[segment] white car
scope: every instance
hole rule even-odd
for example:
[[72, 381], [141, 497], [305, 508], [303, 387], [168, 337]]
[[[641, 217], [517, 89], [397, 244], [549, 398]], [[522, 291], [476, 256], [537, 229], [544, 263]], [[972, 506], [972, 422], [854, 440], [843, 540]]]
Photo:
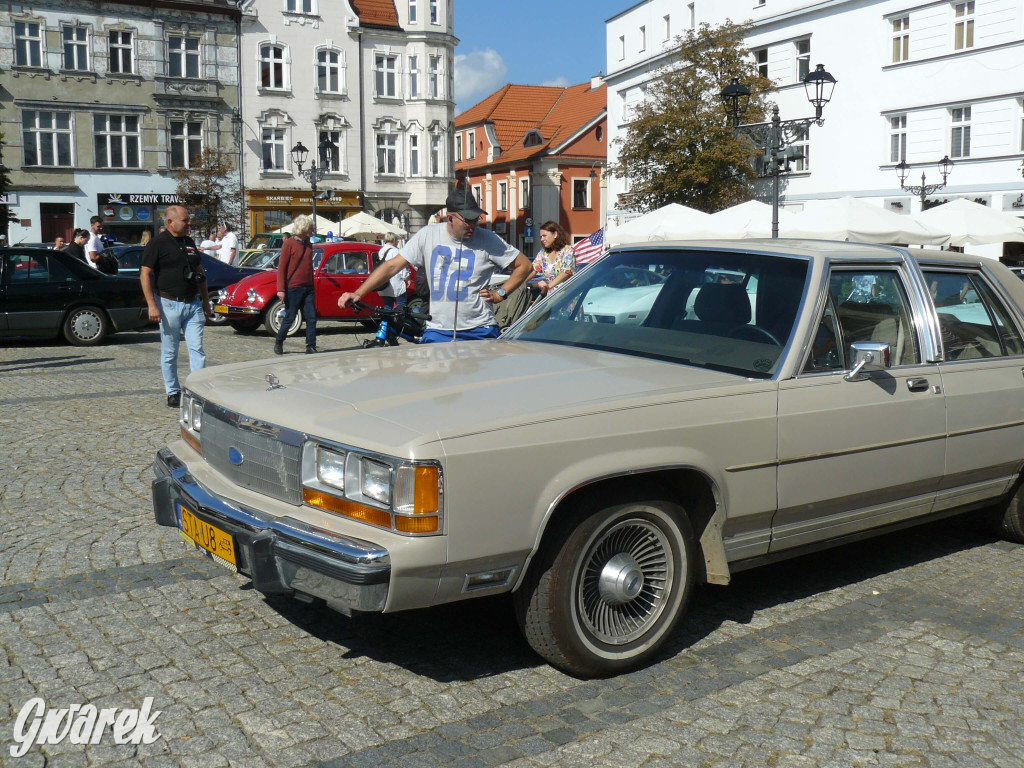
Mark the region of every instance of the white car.
[[583, 316], [587, 322], [633, 325], [641, 325], [646, 318], [654, 301], [661, 291], [665, 277], [651, 270], [631, 267], [618, 267], [612, 271], [602, 284], [588, 291], [583, 301]]

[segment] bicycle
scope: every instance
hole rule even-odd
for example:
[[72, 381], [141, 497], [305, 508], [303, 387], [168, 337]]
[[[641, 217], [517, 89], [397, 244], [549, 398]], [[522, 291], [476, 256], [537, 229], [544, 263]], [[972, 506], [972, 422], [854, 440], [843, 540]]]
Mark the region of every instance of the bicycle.
[[415, 300], [408, 305], [400, 305], [390, 309], [380, 306], [372, 306], [360, 301], [350, 301], [349, 305], [357, 310], [368, 314], [381, 322], [374, 338], [363, 341], [362, 348], [368, 348], [390, 346], [397, 346], [399, 337], [417, 345], [425, 329], [425, 323], [432, 317], [422, 311], [426, 305], [422, 302]]

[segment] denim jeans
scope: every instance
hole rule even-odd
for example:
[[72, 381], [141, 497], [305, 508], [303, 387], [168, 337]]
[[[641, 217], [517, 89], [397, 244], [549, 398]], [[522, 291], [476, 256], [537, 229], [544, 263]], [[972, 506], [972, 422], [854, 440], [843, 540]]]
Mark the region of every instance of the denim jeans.
[[276, 335], [276, 342], [284, 342], [288, 330], [295, 318], [297, 313], [301, 309], [306, 325], [306, 346], [316, 346], [316, 317], [314, 288], [310, 286], [302, 287], [289, 287], [286, 292], [286, 312], [280, 328]]
[[203, 347], [203, 339], [205, 319], [201, 298], [197, 296], [192, 302], [180, 302], [160, 297], [161, 313], [160, 327], [161, 341], [161, 365], [165, 386], [165, 391], [169, 395], [179, 392], [181, 388], [177, 371], [177, 362], [181, 331], [184, 330], [185, 340], [189, 355], [190, 369], [194, 371], [205, 367], [206, 356]]

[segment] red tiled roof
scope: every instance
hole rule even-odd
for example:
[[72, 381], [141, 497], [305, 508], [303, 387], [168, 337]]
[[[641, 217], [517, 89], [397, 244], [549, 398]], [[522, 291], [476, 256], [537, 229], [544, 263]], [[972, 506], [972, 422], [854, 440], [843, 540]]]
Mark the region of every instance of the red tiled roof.
[[385, 27], [399, 27], [399, 21], [397, 11], [393, 0], [351, 0], [351, 4], [362, 24]]
[[[456, 130], [490, 123], [502, 152], [496, 161], [487, 161], [486, 153], [477, 155], [476, 159], [457, 163], [460, 169], [478, 168], [496, 162], [504, 163], [533, 157], [563, 142], [607, 108], [607, 86], [592, 89], [589, 82], [565, 88], [508, 84], [455, 118]], [[535, 128], [545, 141], [525, 148], [521, 142], [526, 134]]]

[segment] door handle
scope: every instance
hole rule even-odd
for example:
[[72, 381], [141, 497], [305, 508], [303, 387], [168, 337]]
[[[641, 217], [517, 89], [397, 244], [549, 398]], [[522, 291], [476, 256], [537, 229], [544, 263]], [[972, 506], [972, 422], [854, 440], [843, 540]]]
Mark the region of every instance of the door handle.
[[69, 286], [58, 286], [57, 290], [59, 291], [57, 292], [71, 292], [73, 291], [73, 287]]
[[925, 378], [908, 378], [906, 383], [909, 391], [916, 392], [927, 391], [929, 388], [929, 381]]

